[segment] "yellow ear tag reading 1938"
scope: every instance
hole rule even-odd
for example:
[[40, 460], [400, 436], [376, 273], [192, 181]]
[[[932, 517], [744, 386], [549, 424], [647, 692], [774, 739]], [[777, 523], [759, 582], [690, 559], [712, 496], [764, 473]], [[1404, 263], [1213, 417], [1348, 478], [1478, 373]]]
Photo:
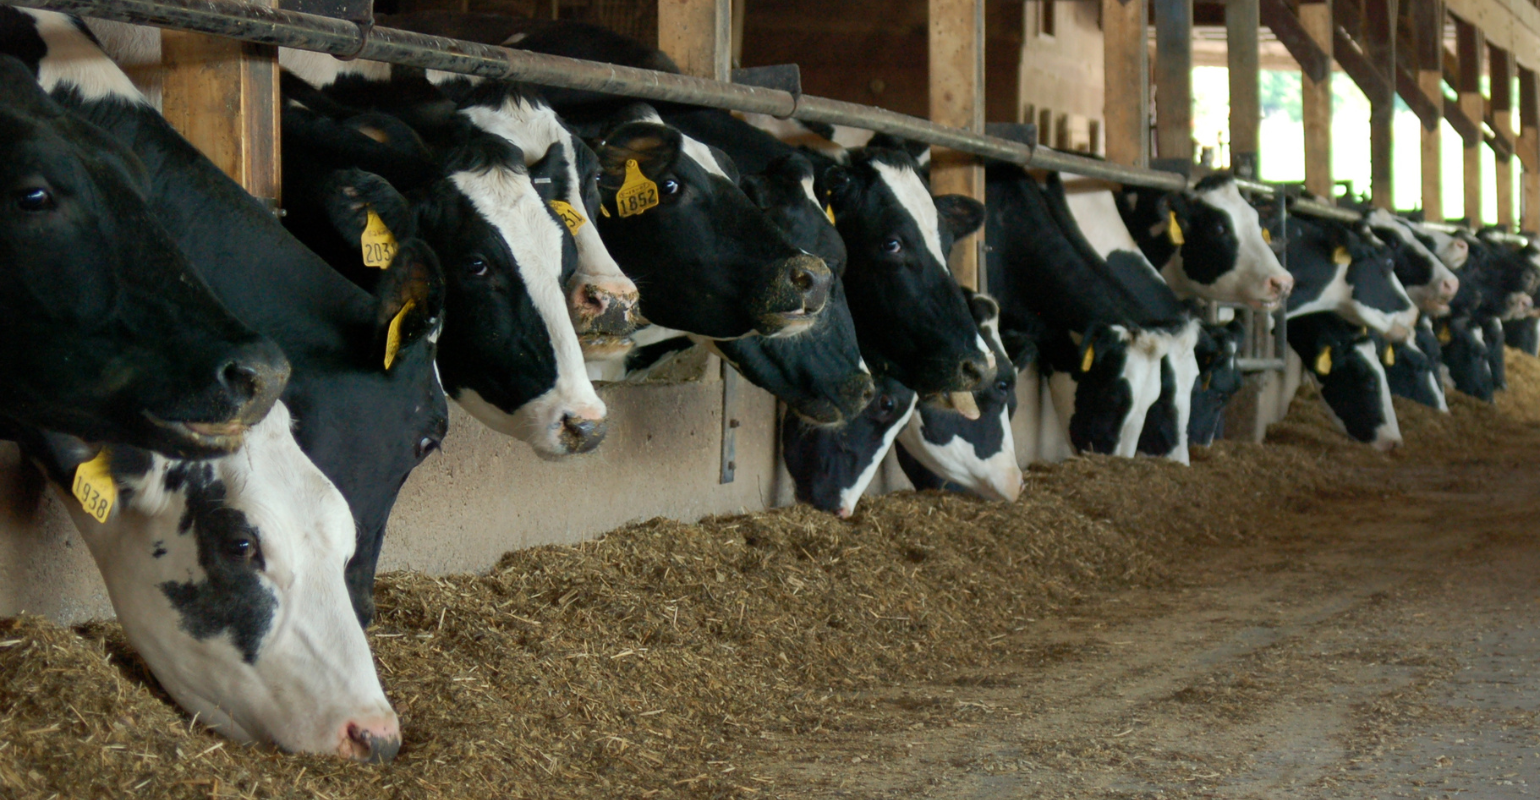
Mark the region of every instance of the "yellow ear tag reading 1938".
[[1320, 352], [1314, 364], [1314, 371], [1318, 374], [1324, 376], [1330, 374], [1332, 367], [1331, 353], [1330, 348], [1323, 348]]
[[1089, 371], [1093, 365], [1095, 357], [1094, 347], [1088, 344], [1083, 357], [1080, 371], [1084, 373]]
[[575, 234], [587, 221], [585, 217], [570, 204], [559, 200], [552, 200], [549, 204], [566, 226], [571, 234]]
[[1180, 246], [1185, 244], [1185, 239], [1174, 211], [1168, 212], [1168, 237], [1172, 244]]
[[1383, 356], [1383, 364], [1387, 367], [1391, 367], [1395, 365], [1395, 355], [1393, 346], [1387, 346]]
[[1340, 265], [1350, 265], [1352, 261], [1351, 253], [1343, 246], [1337, 246], [1333, 252], [1333, 263]]
[[110, 473], [110, 451], [104, 447], [96, 457], [77, 466], [72, 487], [72, 493], [81, 504], [84, 510], [100, 523], [105, 523], [117, 498], [117, 490]]
[[622, 187], [617, 191], [616, 198], [617, 209], [622, 218], [640, 214], [658, 205], [660, 201], [656, 183], [646, 177], [642, 172], [636, 160], [628, 159], [626, 163], [626, 176]]
[[837, 225], [836, 220], [832, 205], [826, 205], [824, 211], [831, 225]]
[[416, 302], [408, 300], [390, 322], [387, 332], [386, 348], [384, 358], [384, 366], [386, 370], [390, 369], [399, 351], [401, 343], [401, 336], [400, 329], [404, 318], [408, 312], [414, 308]]
[[360, 238], [363, 262], [366, 266], [383, 269], [388, 267], [399, 248], [396, 239], [378, 214], [371, 207], [367, 213], [367, 224]]

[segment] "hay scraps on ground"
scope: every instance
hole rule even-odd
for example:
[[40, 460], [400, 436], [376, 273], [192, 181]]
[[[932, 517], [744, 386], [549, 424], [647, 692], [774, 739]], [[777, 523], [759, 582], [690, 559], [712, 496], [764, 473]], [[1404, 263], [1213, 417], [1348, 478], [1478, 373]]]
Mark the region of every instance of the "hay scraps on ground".
[[1227, 442], [1195, 451], [1191, 469], [1152, 459], [1084, 458], [1028, 470], [1028, 489], [1014, 506], [943, 495], [903, 493], [871, 501], [849, 522], [800, 507], [685, 524], [660, 519], [629, 526], [593, 543], [512, 552], [488, 575], [441, 577], [395, 572], [379, 580], [379, 621], [371, 633], [383, 683], [402, 718], [405, 744], [395, 763], [378, 768], [239, 747], [201, 730], [156, 693], [110, 622], [71, 631], [34, 618], [0, 622], [0, 797], [503, 797], [598, 798], [670, 796], [749, 797], [771, 789], [762, 778], [736, 767], [763, 733], [790, 734], [883, 723], [851, 713], [858, 690], [915, 679], [941, 680], [1003, 657], [995, 643], [1031, 618], [1073, 604], [1090, 593], [1162, 582], [1165, 565], [1193, 548], [1269, 535], [1324, 496], [1385, 491], [1381, 475], [1360, 467], [1480, 457], [1498, 437], [1535, 434], [1540, 413], [1540, 362], [1515, 354], [1508, 369], [1512, 389], [1495, 407], [1454, 396], [1450, 416], [1398, 403], [1408, 447], [1387, 457], [1333, 431], [1314, 394], [1306, 390], [1264, 446]]

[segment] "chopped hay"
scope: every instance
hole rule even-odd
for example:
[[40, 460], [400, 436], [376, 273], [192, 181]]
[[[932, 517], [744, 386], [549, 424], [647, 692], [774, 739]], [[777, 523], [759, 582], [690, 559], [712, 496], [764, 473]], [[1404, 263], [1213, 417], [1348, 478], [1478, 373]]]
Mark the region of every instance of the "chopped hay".
[[916, 679], [948, 680], [1004, 657], [998, 641], [1040, 615], [1057, 613], [1094, 593], [1166, 581], [1167, 565], [1193, 549], [1278, 535], [1292, 516], [1323, 500], [1387, 492], [1385, 466], [1482, 458], [1499, 437], [1533, 433], [1540, 422], [1540, 361], [1510, 351], [1509, 390], [1494, 406], [1451, 396], [1451, 415], [1397, 402], [1408, 446], [1385, 456], [1334, 431], [1315, 393], [1306, 388], [1265, 445], [1229, 442], [1194, 451], [1190, 469], [1159, 460], [1089, 457], [1029, 468], [1023, 500], [1009, 506], [936, 493], [900, 493], [867, 501], [849, 522], [802, 507], [683, 523], [659, 519], [627, 526], [594, 543], [513, 551], [486, 575], [384, 574], [378, 582], [378, 624], [370, 631], [382, 680], [402, 720], [405, 743], [396, 761], [380, 768], [238, 747], [200, 729], [159, 695], [111, 622], [71, 631], [32, 617], [0, 622], [0, 797], [336, 797], [481, 798], [752, 797], [770, 789], [764, 778], [737, 769], [762, 734], [881, 728], [882, 719], [856, 713], [855, 696], [864, 689]]

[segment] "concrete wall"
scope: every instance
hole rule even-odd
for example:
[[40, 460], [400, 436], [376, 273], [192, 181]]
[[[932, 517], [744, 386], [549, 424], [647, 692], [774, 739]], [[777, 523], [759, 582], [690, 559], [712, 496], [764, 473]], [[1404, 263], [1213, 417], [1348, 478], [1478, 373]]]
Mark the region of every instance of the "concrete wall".
[[[1022, 120], [1039, 124], [1039, 141], [1062, 150], [1103, 153], [1101, 127], [1105, 89], [1103, 54], [1103, 35], [1100, 28], [1099, 3], [1062, 0], [1034, 0], [1025, 4], [1025, 31], [1020, 60], [1019, 100]], [[1044, 31], [1043, 2], [1054, 2], [1052, 34]]]

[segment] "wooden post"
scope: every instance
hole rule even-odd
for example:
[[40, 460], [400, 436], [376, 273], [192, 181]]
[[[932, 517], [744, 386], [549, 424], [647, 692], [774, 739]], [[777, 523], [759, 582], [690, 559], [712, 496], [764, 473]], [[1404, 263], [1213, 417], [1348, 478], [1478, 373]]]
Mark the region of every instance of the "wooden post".
[[254, 196], [277, 204], [280, 198], [280, 153], [278, 68], [275, 47], [168, 29], [161, 32], [161, 55], [164, 68], [162, 112], [170, 124], [220, 168]]
[[[1445, 17], [1441, 0], [1427, 0], [1410, 4], [1411, 20], [1415, 41], [1414, 59], [1420, 89], [1442, 116], [1444, 97], [1441, 87], [1443, 44], [1443, 25]], [[1430, 221], [1442, 221], [1444, 217], [1442, 205], [1442, 174], [1441, 137], [1442, 125], [1435, 121], [1431, 125], [1424, 121], [1420, 133], [1421, 190], [1424, 218]]]
[[732, 48], [731, 0], [658, 0], [658, 26], [659, 48], [673, 59], [684, 74], [724, 81], [730, 80]]
[[1394, 205], [1393, 184], [1393, 134], [1396, 64], [1395, 50], [1397, 17], [1397, 0], [1363, 0], [1363, 34], [1362, 41], [1366, 57], [1383, 79], [1381, 89], [1370, 96], [1371, 162], [1372, 202], [1377, 208], [1392, 209]]
[[1540, 85], [1535, 72], [1520, 66], [1518, 70], [1519, 84], [1519, 103], [1521, 132], [1516, 142], [1516, 150], [1523, 165], [1522, 182], [1521, 229], [1530, 232], [1540, 232]]
[[1258, 156], [1260, 119], [1259, 62], [1259, 47], [1260, 13], [1259, 0], [1229, 0], [1225, 9], [1230, 102], [1230, 137], [1231, 165], [1236, 174], [1248, 178], [1256, 178], [1259, 174]]
[[[1302, 74], [1302, 109], [1305, 151], [1305, 182], [1307, 191], [1329, 199], [1333, 196], [1333, 177], [1331, 159], [1332, 96], [1330, 72], [1324, 81], [1317, 82]], [[1301, 24], [1318, 47], [1329, 57], [1333, 52], [1333, 14], [1330, 2], [1309, 2], [1300, 4], [1298, 12]]]
[[1147, 166], [1149, 159], [1149, 73], [1147, 43], [1147, 0], [1101, 0], [1104, 38], [1104, 118], [1105, 154], [1109, 161], [1134, 166]]
[[[929, 99], [931, 120], [940, 124], [976, 131], [984, 130], [984, 0], [929, 0]], [[983, 169], [978, 159], [964, 153], [933, 146], [930, 170], [933, 194], [963, 194], [981, 201], [985, 199]], [[979, 270], [982, 234], [975, 234], [954, 247], [950, 267], [958, 283], [969, 288], [982, 289]]]
[[[1492, 119], [1492, 127], [1504, 136], [1512, 137], [1512, 57], [1507, 50], [1496, 47], [1489, 47], [1489, 79]], [[1498, 150], [1495, 154], [1495, 187], [1497, 224], [1510, 231], [1515, 221], [1513, 205], [1513, 164], [1510, 156]]]
[[1482, 224], [1482, 192], [1480, 123], [1484, 116], [1485, 101], [1480, 91], [1480, 81], [1482, 70], [1484, 38], [1480, 30], [1470, 23], [1455, 17], [1458, 70], [1456, 90], [1458, 94], [1460, 108], [1476, 125], [1475, 135], [1465, 137], [1463, 143], [1463, 182], [1465, 202], [1465, 216], [1474, 227]]
[[1192, 29], [1193, 21], [1192, 0], [1153, 0], [1156, 34], [1155, 91], [1156, 119], [1156, 163], [1169, 168], [1190, 169], [1193, 160], [1191, 75], [1192, 71]]

